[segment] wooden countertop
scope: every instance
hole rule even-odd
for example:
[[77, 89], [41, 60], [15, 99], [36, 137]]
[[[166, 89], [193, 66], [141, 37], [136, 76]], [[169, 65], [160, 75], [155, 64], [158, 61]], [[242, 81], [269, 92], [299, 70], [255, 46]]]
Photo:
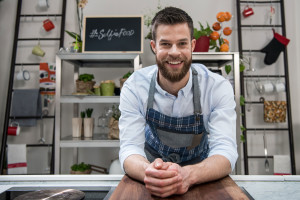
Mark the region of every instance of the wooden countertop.
[[190, 188], [188, 192], [182, 195], [173, 195], [169, 197], [165, 198], [160, 198], [152, 195], [148, 192], [143, 183], [136, 181], [125, 175], [111, 196], [110, 200], [120, 200], [124, 199], [137, 200], [156, 200], [160, 199], [169, 200], [177, 200], [181, 199], [192, 200], [205, 200], [210, 199], [208, 200], [239, 199], [249, 199], [243, 192], [235, 182], [228, 176], [219, 180], [203, 184], [196, 185]]

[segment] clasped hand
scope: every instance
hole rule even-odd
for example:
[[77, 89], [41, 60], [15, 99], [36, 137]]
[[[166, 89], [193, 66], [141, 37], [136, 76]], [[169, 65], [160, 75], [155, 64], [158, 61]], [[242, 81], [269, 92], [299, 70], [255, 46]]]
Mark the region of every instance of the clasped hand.
[[168, 162], [164, 162], [158, 157], [155, 161], [148, 165], [148, 166], [145, 170], [145, 175], [144, 182], [146, 187], [151, 194], [161, 197], [166, 197], [175, 194], [183, 194], [187, 191], [190, 186], [188, 182], [188, 171], [184, 168], [175, 163]]

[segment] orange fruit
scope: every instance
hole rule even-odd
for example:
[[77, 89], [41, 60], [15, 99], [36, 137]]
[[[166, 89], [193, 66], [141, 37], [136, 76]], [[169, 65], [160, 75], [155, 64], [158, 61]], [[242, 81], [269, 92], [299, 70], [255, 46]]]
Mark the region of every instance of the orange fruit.
[[229, 41], [227, 39], [223, 39], [223, 41], [224, 43], [229, 45]]
[[228, 36], [232, 33], [232, 29], [229, 27], [225, 27], [223, 30], [224, 35]]
[[232, 17], [232, 14], [229, 12], [225, 12], [225, 21], [229, 21]]
[[216, 17], [219, 22], [224, 22], [226, 18], [226, 14], [223, 12], [219, 12]]
[[220, 47], [220, 52], [228, 52], [229, 50], [229, 45], [225, 43], [223, 43]]
[[219, 22], [215, 22], [212, 26], [213, 30], [218, 31], [221, 29], [221, 24]]
[[214, 31], [210, 34], [210, 38], [213, 40], [218, 40], [219, 38], [220, 37], [218, 32]]

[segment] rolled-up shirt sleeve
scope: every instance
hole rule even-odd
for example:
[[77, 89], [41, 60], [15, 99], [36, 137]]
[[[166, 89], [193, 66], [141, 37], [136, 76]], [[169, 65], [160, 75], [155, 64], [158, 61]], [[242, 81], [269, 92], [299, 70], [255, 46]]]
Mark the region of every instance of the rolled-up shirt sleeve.
[[210, 134], [209, 139], [209, 143], [210, 151], [208, 156], [217, 155], [221, 155], [225, 157], [230, 161], [232, 170], [234, 169], [236, 161], [238, 157], [236, 139], [236, 113], [235, 108], [236, 104], [234, 100], [234, 95], [232, 87], [229, 82], [230, 81], [225, 80], [213, 86], [213, 89], [211, 95], [211, 112], [208, 118], [208, 130]]

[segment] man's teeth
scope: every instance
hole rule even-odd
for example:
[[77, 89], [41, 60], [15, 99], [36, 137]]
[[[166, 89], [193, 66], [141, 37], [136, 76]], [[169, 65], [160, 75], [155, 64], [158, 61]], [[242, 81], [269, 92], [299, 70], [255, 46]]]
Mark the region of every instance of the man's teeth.
[[182, 62], [178, 61], [176, 62], [167, 62], [170, 64], [177, 65], [175, 64], [180, 64]]

